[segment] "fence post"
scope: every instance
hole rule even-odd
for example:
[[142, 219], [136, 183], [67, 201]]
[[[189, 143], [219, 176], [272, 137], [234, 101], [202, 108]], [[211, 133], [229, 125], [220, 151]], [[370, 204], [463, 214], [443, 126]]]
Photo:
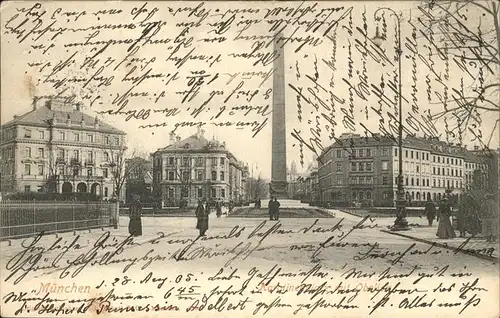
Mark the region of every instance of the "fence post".
[[35, 204], [35, 199], [33, 199], [33, 204], [32, 202], [33, 206], [33, 235], [36, 235], [36, 215], [35, 211], [36, 213]]
[[57, 204], [54, 204], [55, 208], [55, 221], [56, 225], [55, 223], [56, 228], [55, 233], [56, 238], [58, 238], [58, 221], [57, 212], [58, 214], [57, 208]]
[[73, 201], [72, 208], [72, 223], [74, 235], [76, 235], [75, 219], [75, 215], [74, 206], [75, 203]]

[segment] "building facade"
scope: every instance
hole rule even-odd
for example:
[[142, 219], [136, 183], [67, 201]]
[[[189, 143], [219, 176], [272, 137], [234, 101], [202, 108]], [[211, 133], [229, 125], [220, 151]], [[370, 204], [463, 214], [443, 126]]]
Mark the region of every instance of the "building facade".
[[406, 137], [403, 142], [403, 150], [400, 155], [397, 142], [391, 138], [378, 135], [366, 138], [356, 134], [344, 134], [318, 157], [319, 191], [322, 202], [329, 202], [333, 205], [342, 206], [362, 205], [369, 206], [394, 206], [396, 197], [397, 185], [397, 178], [399, 171], [399, 155], [403, 156], [403, 182], [406, 193], [408, 205], [422, 205], [427, 199], [438, 200], [445, 196], [460, 196], [469, 182], [473, 171], [478, 169], [482, 171], [494, 171], [472, 151], [456, 145], [450, 145], [435, 138]]
[[7, 194], [17, 192], [53, 192], [62, 193], [89, 192], [104, 198], [111, 198], [115, 190], [115, 183], [113, 177], [116, 159], [124, 145], [125, 133], [107, 124], [80, 111], [80, 105], [66, 102], [65, 98], [46, 101], [43, 105], [34, 102], [32, 110], [2, 125], [0, 138], [1, 172], [1, 187], [0, 192]]
[[185, 201], [190, 206], [196, 205], [199, 199], [216, 200], [239, 202], [245, 199], [245, 186], [248, 170], [242, 162], [238, 161], [234, 155], [226, 148], [225, 144], [215, 140], [206, 140], [201, 129], [198, 133], [183, 140], [171, 134], [170, 139], [170, 145], [157, 151], [152, 154], [153, 170], [153, 187], [155, 194], [160, 196], [164, 206], [178, 206], [181, 201]]

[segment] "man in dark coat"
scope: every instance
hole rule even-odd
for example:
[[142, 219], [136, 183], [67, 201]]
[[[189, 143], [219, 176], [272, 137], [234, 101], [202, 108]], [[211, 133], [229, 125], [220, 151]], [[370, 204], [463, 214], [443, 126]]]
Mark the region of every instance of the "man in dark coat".
[[196, 227], [199, 231], [199, 235], [202, 236], [206, 236], [205, 233], [208, 229], [209, 212], [209, 208], [208, 207], [205, 199], [204, 199], [200, 201], [199, 200], [198, 206], [195, 213], [197, 218], [197, 225]]
[[486, 238], [487, 242], [496, 242], [498, 235], [498, 228], [499, 208], [498, 203], [494, 200], [494, 196], [491, 194], [487, 194], [485, 198], [486, 199], [481, 205], [480, 211], [481, 215], [481, 223], [483, 235]]
[[218, 201], [216, 204], [216, 214], [217, 218], [220, 218], [222, 214], [222, 202]]
[[272, 196], [268, 204], [268, 208], [269, 216], [270, 220], [273, 220], [274, 218], [274, 211], [273, 213], [274, 209], [275, 203], [273, 199], [274, 199]]
[[142, 234], [142, 224], [141, 217], [142, 209], [142, 205], [139, 200], [139, 196], [138, 195], [134, 195], [134, 199], [129, 209], [129, 234], [133, 236], [141, 236]]
[[429, 227], [430, 226], [432, 226], [434, 218], [435, 218], [436, 214], [436, 208], [434, 204], [431, 200], [432, 199], [428, 198], [425, 208], [426, 217], [428, 220]]
[[278, 202], [276, 197], [274, 198], [273, 211], [273, 216], [274, 220], [279, 220], [279, 209], [280, 205], [279, 200]]

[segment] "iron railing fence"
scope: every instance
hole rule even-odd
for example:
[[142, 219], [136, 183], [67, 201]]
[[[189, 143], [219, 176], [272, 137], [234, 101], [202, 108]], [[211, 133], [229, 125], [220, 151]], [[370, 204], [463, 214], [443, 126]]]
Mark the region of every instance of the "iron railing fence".
[[41, 232], [50, 233], [56, 233], [97, 228], [109, 227], [114, 225], [112, 219], [113, 211], [117, 206], [113, 203], [98, 201], [99, 202], [37, 201], [0, 201], [0, 240], [4, 240], [20, 238], [32, 236]]

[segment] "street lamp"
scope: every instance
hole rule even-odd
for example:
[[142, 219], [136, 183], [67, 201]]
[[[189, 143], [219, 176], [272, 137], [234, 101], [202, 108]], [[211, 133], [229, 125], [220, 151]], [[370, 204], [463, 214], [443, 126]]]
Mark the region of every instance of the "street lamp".
[[[394, 224], [390, 229], [393, 231], [409, 230], [408, 223], [406, 219], [406, 201], [405, 192], [403, 184], [403, 159], [402, 155], [403, 141], [402, 107], [402, 66], [401, 61], [402, 61], [401, 38], [401, 25], [399, 16], [392, 9], [384, 7], [376, 10], [374, 14], [375, 21], [381, 21], [379, 14], [382, 11], [388, 11], [396, 18], [397, 26], [398, 46], [396, 52], [398, 56], [399, 80], [398, 90], [399, 110], [398, 140], [399, 164], [396, 205], [396, 213], [397, 217]], [[378, 25], [377, 27], [375, 36], [372, 40], [379, 48], [386, 39], [379, 34]]]

